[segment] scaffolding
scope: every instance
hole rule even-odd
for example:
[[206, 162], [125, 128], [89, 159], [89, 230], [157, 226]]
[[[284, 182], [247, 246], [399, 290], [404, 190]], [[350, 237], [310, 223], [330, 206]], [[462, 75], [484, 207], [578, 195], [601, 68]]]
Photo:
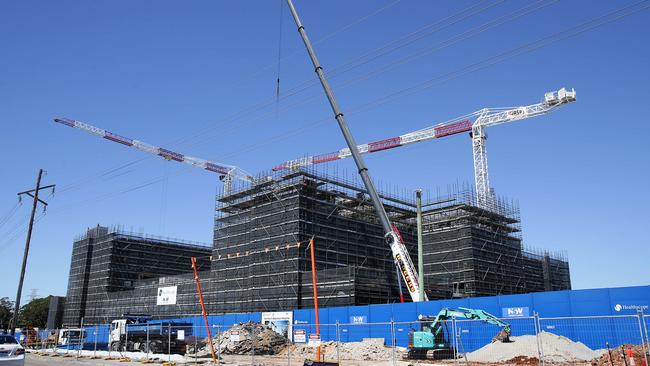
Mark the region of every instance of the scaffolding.
[[[315, 255], [324, 306], [358, 305], [399, 301], [397, 281], [390, 249], [385, 243], [383, 231], [376, 216], [371, 202], [362, 187], [355, 182], [348, 181], [309, 169], [302, 169], [288, 174], [275, 173], [265, 183], [242, 186], [217, 198], [213, 258], [222, 258], [212, 264], [212, 274], [204, 291], [207, 307], [217, 312], [266, 311], [311, 307], [310, 261], [306, 244], [313, 237], [315, 242]], [[381, 194], [386, 210], [402, 233], [411, 252], [415, 254], [415, 233], [412, 203], [388, 194]], [[296, 243], [305, 244], [286, 250], [272, 250]], [[240, 256], [251, 252], [257, 252], [253, 255]]]
[[477, 207], [475, 193], [467, 186], [454, 186], [447, 195], [437, 197], [436, 202], [442, 202], [423, 213], [423, 222], [425, 281], [430, 298], [455, 298], [512, 294], [570, 289], [569, 265], [565, 255], [524, 247], [521, 238], [520, 211], [516, 202], [497, 196], [492, 192], [493, 199], [490, 208], [486, 209]]
[[[371, 202], [359, 180], [347, 180], [339, 174], [330, 175], [313, 167], [305, 167], [295, 171], [273, 173], [257, 183], [236, 183], [227, 194], [222, 192], [216, 196], [213, 248], [193, 243], [128, 233], [118, 228], [92, 228], [74, 243], [64, 324], [75, 327], [83, 317], [86, 324], [105, 323], [130, 312], [168, 318], [201, 314], [191, 270], [190, 257], [197, 257], [206, 310], [211, 314], [301, 309], [313, 307], [309, 240], [314, 239], [319, 291], [319, 305], [323, 307], [360, 305], [399, 302], [398, 280], [391, 252]], [[425, 289], [430, 299], [484, 296], [570, 289], [569, 265], [564, 254], [526, 248], [522, 244], [518, 203], [493, 195], [493, 205], [487, 209], [478, 207], [471, 187], [454, 185], [445, 196], [438, 194], [423, 214]], [[399, 195], [394, 188], [389, 191], [380, 189], [379, 193], [387, 213], [401, 233], [413, 260], [417, 261], [414, 196], [405, 192]], [[157, 305], [156, 295], [160, 287], [177, 287], [177, 298], [175, 304]]]
[[202, 257], [203, 264], [207, 266], [210, 247], [192, 242], [180, 241], [158, 237], [138, 235], [124, 231], [118, 227], [104, 227], [99, 226], [89, 229], [83, 236], [77, 238], [73, 245], [72, 257], [66, 302], [63, 320], [64, 325], [78, 326], [83, 318], [86, 324], [94, 324], [105, 323], [126, 313], [131, 312], [149, 302], [147, 295], [156, 300], [156, 287], [152, 294], [131, 290], [142, 289], [146, 282], [158, 282], [163, 281], [164, 276], [176, 275], [191, 272], [188, 259], [193, 256]]

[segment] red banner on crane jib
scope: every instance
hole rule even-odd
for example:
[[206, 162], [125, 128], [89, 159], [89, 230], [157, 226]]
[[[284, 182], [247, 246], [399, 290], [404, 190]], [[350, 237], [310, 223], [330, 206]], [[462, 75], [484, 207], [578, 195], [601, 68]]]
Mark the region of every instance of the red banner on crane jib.
[[229, 169], [225, 167], [221, 166], [211, 163], [207, 162], [206, 165], [205, 169], [211, 171], [222, 174], [228, 174], [230, 169]]
[[401, 145], [401, 141], [400, 137], [394, 137], [382, 140], [368, 143], [368, 152], [372, 152], [384, 150], [400, 146]]
[[180, 162], [184, 161], [184, 157], [182, 154], [171, 151], [166, 149], [160, 148], [159, 151], [159, 155], [167, 159], [174, 160]]
[[459, 133], [471, 131], [472, 127], [472, 122], [469, 120], [464, 120], [456, 122], [450, 124], [437, 127], [434, 128], [434, 133], [436, 138], [442, 137]]
[[133, 140], [113, 133], [106, 131], [105, 134], [104, 138], [127, 146], [133, 146]]
[[314, 156], [312, 159], [312, 163], [314, 164], [318, 164], [322, 163], [336, 160], [340, 159], [339, 154], [338, 152], [334, 153], [330, 153], [321, 155]]

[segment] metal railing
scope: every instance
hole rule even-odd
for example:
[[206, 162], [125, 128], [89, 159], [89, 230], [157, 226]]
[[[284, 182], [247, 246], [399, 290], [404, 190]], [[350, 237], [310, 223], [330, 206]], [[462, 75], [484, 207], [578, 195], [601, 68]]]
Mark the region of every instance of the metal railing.
[[[430, 331], [431, 322], [409, 321], [320, 324], [320, 334], [317, 338], [315, 325], [285, 322], [268, 326], [252, 322], [228, 325], [210, 323], [214, 344], [215, 357], [222, 362], [244, 365], [302, 365], [306, 359], [315, 359], [319, 346], [322, 360], [341, 363], [352, 361], [357, 365], [373, 365], [382, 362], [395, 365], [400, 361], [421, 357], [446, 359], [449, 364], [518, 364], [537, 365], [574, 363], [608, 365], [632, 365], [632, 357], [636, 365], [647, 365], [650, 359], [649, 340], [650, 317], [640, 312], [635, 315], [556, 317], [540, 317], [536, 312], [531, 316], [501, 319], [511, 329], [510, 342], [493, 341], [493, 337], [502, 330], [498, 325], [484, 321], [452, 318], [440, 322]], [[37, 338], [24, 345], [33, 353], [45, 357], [63, 357], [170, 362], [189, 364], [210, 364], [212, 358], [204, 324], [174, 320], [141, 325], [129, 325], [124, 328], [98, 325], [84, 327], [83, 337], [71, 336], [61, 343], [61, 336], [65, 330], [40, 330]], [[414, 344], [414, 333], [424, 330], [433, 342], [426, 352], [410, 346]]]

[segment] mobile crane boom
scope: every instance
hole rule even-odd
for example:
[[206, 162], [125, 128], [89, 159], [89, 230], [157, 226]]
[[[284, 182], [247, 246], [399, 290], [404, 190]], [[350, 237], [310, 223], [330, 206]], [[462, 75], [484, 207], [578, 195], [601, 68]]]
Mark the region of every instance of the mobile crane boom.
[[[543, 101], [526, 106], [499, 108], [485, 108], [457, 118], [423, 129], [411, 132], [398, 136], [358, 145], [356, 150], [361, 154], [376, 152], [466, 132], [471, 132], [473, 151], [476, 193], [479, 206], [487, 208], [490, 202], [490, 190], [487, 160], [485, 128], [526, 119], [546, 114], [560, 107], [576, 100], [575, 90], [562, 88], [557, 91], [545, 93]], [[286, 161], [274, 167], [274, 171], [291, 169], [343, 159], [353, 155], [350, 148], [343, 148], [335, 152]]]
[[233, 178], [249, 182], [255, 182], [255, 178], [251, 175], [238, 167], [214, 162], [182, 154], [174, 151], [151, 145], [142, 141], [125, 137], [92, 125], [67, 118], [55, 118], [54, 122], [69, 126], [123, 145], [131, 147], [151, 154], [160, 156], [169, 161], [171, 160], [188, 164], [198, 168], [210, 171], [222, 175], [227, 192], [229, 189], [229, 184]]
[[349, 148], [367, 192], [370, 197], [385, 234], [385, 240], [391, 249], [393, 258], [397, 267], [403, 278], [413, 302], [427, 300], [426, 293], [422, 299], [419, 292], [420, 288], [418, 276], [409, 254], [396, 227], [392, 225], [379, 197], [362, 157], [356, 148], [357, 145], [353, 136], [350, 131], [345, 118], [337, 102], [333, 92], [326, 78], [322, 67], [316, 55], [312, 45], [300, 20], [297, 12], [291, 0], [286, 0], [298, 30], [332, 109], [336, 120]]

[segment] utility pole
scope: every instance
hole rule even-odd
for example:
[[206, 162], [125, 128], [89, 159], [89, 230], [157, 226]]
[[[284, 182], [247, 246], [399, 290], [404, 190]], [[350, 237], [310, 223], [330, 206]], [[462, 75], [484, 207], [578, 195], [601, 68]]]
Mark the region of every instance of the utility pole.
[[31, 214], [25, 246], [21, 270], [15, 304], [14, 313], [10, 325], [11, 336], [15, 334], [15, 329], [18, 323], [20, 304], [22, 290], [30, 244], [34, 221], [36, 210], [39, 201], [47, 207], [47, 203], [39, 198], [39, 191], [43, 189], [52, 188], [54, 192], [55, 185], [50, 185], [42, 187], [40, 186], [43, 170], [39, 168], [36, 185], [35, 189], [30, 190], [17, 193], [20, 199], [23, 195], [27, 195], [33, 198], [33, 202]]
[[424, 269], [423, 246], [423, 238], [422, 215], [422, 201], [421, 196], [423, 190], [419, 189], [416, 192], [416, 206], [417, 216], [416, 220], [417, 224], [418, 255], [418, 271], [420, 287], [419, 289], [420, 297], [423, 299], [425, 295], [424, 282]]

